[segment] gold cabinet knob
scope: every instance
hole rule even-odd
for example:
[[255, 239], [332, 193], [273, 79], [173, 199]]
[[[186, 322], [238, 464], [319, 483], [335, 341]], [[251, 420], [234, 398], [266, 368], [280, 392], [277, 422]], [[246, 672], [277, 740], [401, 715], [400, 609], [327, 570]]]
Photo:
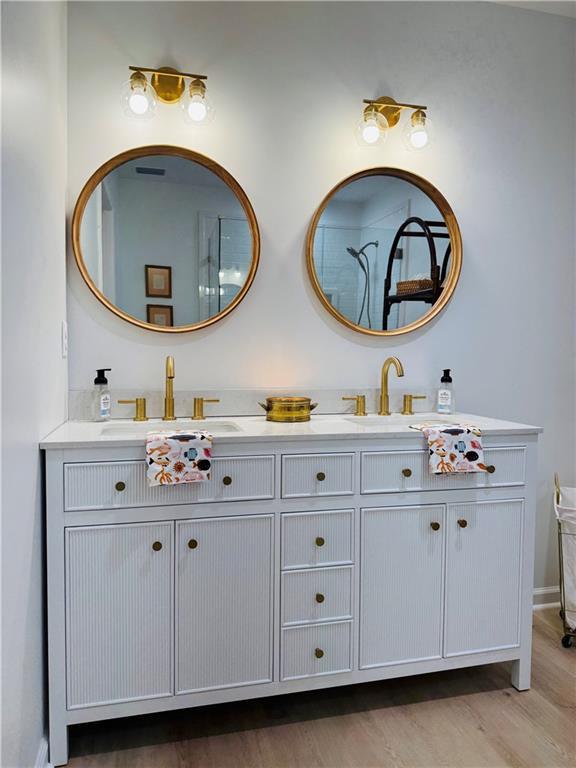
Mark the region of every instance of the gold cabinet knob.
[[225, 486], [228, 486], [232, 484], [232, 478], [229, 476], [224, 476], [222, 481]]
[[487, 465], [486, 467], [486, 471], [490, 474], [491, 474], [495, 473], [496, 469], [497, 468], [493, 465]]
[[323, 658], [324, 654], [324, 651], [320, 648], [316, 648], [314, 652], [316, 658], [319, 659]]
[[196, 549], [198, 546], [198, 542], [196, 539], [192, 538], [188, 541], [188, 547], [191, 549]]
[[155, 541], [152, 545], [152, 549], [155, 551], [159, 551], [161, 550], [163, 546], [161, 542], [159, 541]]
[[458, 526], [462, 528], [466, 528], [468, 524], [467, 520], [465, 519], [458, 519], [457, 524], [458, 522]]
[[318, 472], [316, 476], [316, 479], [321, 482], [325, 480], [326, 478], [326, 476], [324, 472]]
[[412, 475], [412, 470], [409, 468], [406, 468], [402, 469], [402, 475], [407, 478], [411, 477]]
[[435, 521], [430, 523], [430, 527], [431, 527], [433, 531], [438, 531], [440, 528], [441, 527], [439, 522], [438, 522]]
[[323, 537], [319, 536], [315, 538], [315, 544], [317, 547], [321, 547], [324, 546], [325, 542], [325, 540]]
[[118, 481], [115, 485], [115, 487], [116, 491], [121, 492], [123, 492], [126, 488], [126, 483], [122, 481]]
[[325, 598], [325, 596], [321, 593], [316, 593], [315, 598], [316, 602], [320, 604], [324, 602]]

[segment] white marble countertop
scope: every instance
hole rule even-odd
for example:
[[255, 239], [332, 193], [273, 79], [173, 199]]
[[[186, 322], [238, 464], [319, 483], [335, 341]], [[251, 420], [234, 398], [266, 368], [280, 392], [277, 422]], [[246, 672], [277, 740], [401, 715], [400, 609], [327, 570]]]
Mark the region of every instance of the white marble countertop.
[[435, 413], [418, 413], [411, 416], [403, 416], [399, 414], [383, 417], [371, 414], [365, 417], [356, 417], [351, 414], [341, 414], [314, 416], [308, 422], [289, 424], [267, 422], [264, 416], [218, 417], [197, 421], [182, 419], [172, 422], [155, 419], [139, 423], [127, 420], [113, 420], [102, 423], [83, 421], [67, 421], [41, 440], [40, 447], [46, 450], [103, 447], [137, 447], [143, 444], [148, 431], [162, 431], [204, 429], [214, 434], [214, 444], [224, 443], [231, 444], [244, 442], [336, 439], [388, 439], [404, 437], [416, 434], [410, 425], [426, 422], [434, 423], [469, 424], [479, 427], [484, 435], [523, 435], [540, 433], [542, 428], [534, 426], [469, 414], [453, 414], [444, 417]]

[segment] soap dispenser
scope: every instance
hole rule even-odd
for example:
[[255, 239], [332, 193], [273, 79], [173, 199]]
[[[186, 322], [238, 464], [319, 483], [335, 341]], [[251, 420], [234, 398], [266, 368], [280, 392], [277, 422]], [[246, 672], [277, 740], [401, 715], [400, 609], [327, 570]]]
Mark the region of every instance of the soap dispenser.
[[453, 383], [450, 373], [451, 373], [451, 369], [444, 369], [441, 379], [440, 385], [437, 391], [437, 402], [436, 409], [439, 414], [449, 414], [453, 413], [455, 409]]
[[112, 369], [97, 369], [97, 375], [94, 381], [93, 406], [92, 408], [93, 420], [100, 422], [110, 420], [111, 397], [107, 379], [105, 374]]

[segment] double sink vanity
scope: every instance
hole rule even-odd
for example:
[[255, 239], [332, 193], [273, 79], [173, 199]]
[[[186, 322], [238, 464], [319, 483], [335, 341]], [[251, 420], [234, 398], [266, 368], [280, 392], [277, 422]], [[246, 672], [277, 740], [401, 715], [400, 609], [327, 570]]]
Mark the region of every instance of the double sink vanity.
[[512, 661], [512, 683], [519, 689], [529, 688], [537, 428], [463, 414], [451, 415], [446, 421], [473, 423], [482, 428], [489, 473], [430, 475], [424, 437], [410, 428], [415, 421], [438, 420], [437, 414], [420, 413], [416, 416], [325, 415], [297, 424], [270, 423], [258, 416], [170, 422], [169, 429], [208, 429], [214, 436], [212, 475], [210, 481], [174, 486], [148, 487], [143, 447], [146, 431], [167, 428], [163, 421], [68, 422], [45, 439], [47, 494], [50, 727], [52, 763], [58, 766], [67, 762], [67, 727], [77, 723], [348, 684], [495, 662]]
[[[512, 685], [521, 690], [530, 687], [530, 670], [537, 427], [463, 414], [412, 414], [413, 395], [405, 395], [402, 414], [391, 414], [386, 380], [391, 365], [403, 376], [401, 361], [390, 357], [383, 367], [379, 414], [367, 414], [363, 396], [356, 397], [356, 413], [323, 414], [301, 423], [274, 423], [261, 416], [203, 418], [203, 400], [196, 398], [190, 418], [174, 420], [173, 361], [167, 361], [164, 420], [146, 420], [145, 398], [134, 400], [137, 421], [67, 422], [41, 442], [46, 461], [50, 758], [54, 766], [68, 762], [68, 727], [72, 724], [499, 662], [511, 662]], [[121, 322], [137, 327], [135, 355], [145, 354], [143, 333], [186, 333], [211, 326], [237, 308], [251, 287], [260, 259], [260, 233], [254, 210], [240, 184], [219, 164], [187, 148], [160, 145], [131, 149], [107, 161], [85, 182], [72, 217], [72, 244], [78, 270], [92, 294]], [[459, 280], [463, 247], [456, 217], [445, 198], [430, 182], [400, 168], [376, 167], [353, 174], [330, 190], [312, 217], [305, 245], [307, 273], [326, 320], [346, 327], [339, 333], [390, 337], [422, 328], [446, 307]], [[150, 488], [146, 479], [145, 433], [165, 429], [205, 429], [215, 436], [210, 480]], [[487, 472], [430, 475], [426, 440], [410, 425], [427, 420], [474, 424], [482, 430]], [[330, 410], [346, 409], [340, 400]]]

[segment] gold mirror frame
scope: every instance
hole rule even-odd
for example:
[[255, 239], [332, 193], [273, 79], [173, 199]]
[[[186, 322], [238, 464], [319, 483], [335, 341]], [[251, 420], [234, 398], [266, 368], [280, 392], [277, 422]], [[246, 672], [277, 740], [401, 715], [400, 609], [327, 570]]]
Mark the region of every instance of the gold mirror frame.
[[[258, 267], [260, 255], [260, 234], [254, 210], [244, 190], [232, 175], [216, 162], [201, 154], [188, 149], [169, 145], [148, 145], [128, 150], [113, 157], [97, 169], [87, 181], [79, 196], [74, 209], [71, 227], [72, 247], [76, 263], [81, 274], [89, 289], [104, 306], [120, 318], [143, 329], [164, 333], [184, 333], [207, 327], [220, 320], [234, 310], [246, 295], [252, 284]], [[91, 194], [107, 175], [117, 167], [128, 161], [151, 155], [177, 156], [195, 162], [216, 174], [235, 194], [241, 204], [250, 227], [252, 238], [252, 260], [244, 285], [228, 306], [217, 314], [203, 321], [188, 326], [159, 326], [146, 322], [128, 314], [109, 301], [94, 283], [88, 271], [82, 256], [80, 244], [80, 231], [83, 214]]]
[[[403, 334], [416, 330], [429, 322], [442, 311], [452, 296], [460, 275], [462, 262], [462, 244], [460, 230], [455, 216], [449, 204], [442, 194], [427, 180], [413, 173], [393, 167], [375, 167], [358, 172], [344, 179], [331, 189], [315, 212], [308, 229], [306, 240], [306, 260], [308, 274], [315, 292], [323, 305], [333, 317], [350, 329], [373, 336], [391, 336]], [[321, 217], [332, 198], [338, 191], [357, 180], [372, 176], [392, 176], [413, 184], [426, 194], [435, 204], [445, 220], [452, 245], [450, 270], [441, 297], [429, 310], [417, 320], [400, 328], [388, 330], [379, 330], [366, 328], [353, 322], [339, 312], [330, 302], [324, 293], [315, 268], [313, 255], [315, 233]]]

